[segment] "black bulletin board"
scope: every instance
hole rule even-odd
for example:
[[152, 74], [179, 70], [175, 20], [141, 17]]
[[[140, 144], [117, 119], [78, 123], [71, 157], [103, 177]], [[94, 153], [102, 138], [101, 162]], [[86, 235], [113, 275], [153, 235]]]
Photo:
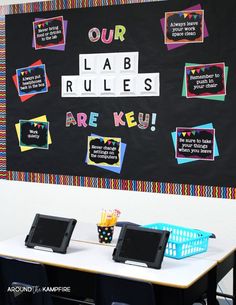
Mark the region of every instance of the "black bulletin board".
[[[6, 15], [6, 154], [7, 158], [6, 171], [16, 173], [21, 172], [75, 177], [95, 177], [103, 179], [116, 179], [122, 181], [137, 181], [178, 185], [189, 185], [193, 188], [187, 191], [188, 194], [194, 193], [194, 186], [236, 188], [236, 141], [234, 140], [236, 132], [236, 90], [234, 74], [236, 70], [235, 44], [236, 32], [235, 4], [233, 0], [223, 2], [207, 0], [182, 0], [108, 6], [88, 8], [79, 8]], [[92, 96], [62, 97], [62, 76], [79, 76], [81, 54], [116, 54], [124, 52], [138, 52], [138, 73], [159, 73], [160, 92], [155, 96], [150, 95], [122, 96]], [[197, 6], [204, 12], [204, 24], [207, 28], [208, 35], [199, 43], [188, 42], [180, 47], [168, 50], [160, 22], [167, 12], [184, 12], [188, 9]], [[197, 65], [204, 70], [206, 65], [221, 63], [228, 69], [224, 71], [225, 85], [224, 99], [188, 98], [182, 94], [185, 67], [187, 63]], [[214, 144], [217, 148], [209, 159], [203, 156], [192, 156], [190, 162], [178, 163], [173, 140], [173, 133], [183, 132], [187, 128], [195, 132], [201, 133], [204, 128], [214, 129]], [[65, 50], [61, 51], [45, 48], [36, 49], [32, 46], [33, 36], [33, 23], [40, 18], [44, 20], [61, 16], [68, 22], [65, 37]], [[16, 70], [28, 67], [38, 61], [45, 66], [49, 83], [46, 92], [38, 93], [26, 101], [22, 101], [13, 80]], [[49, 145], [34, 148], [22, 152], [20, 147], [25, 145], [17, 136], [15, 124], [23, 120], [28, 121], [45, 115], [48, 123], [43, 128], [49, 128], [51, 140]], [[107, 161], [102, 164], [88, 164], [89, 144], [87, 138], [97, 134], [97, 140], [106, 138], [115, 144], [117, 137], [125, 150], [118, 166], [114, 166]], [[107, 44], [101, 41], [91, 42], [88, 36], [89, 30], [95, 27], [101, 30], [105, 28], [115, 30], [115, 25], [123, 25], [126, 30], [123, 41], [117, 39]], [[77, 113], [87, 114], [86, 127], [77, 125]], [[115, 126], [113, 113], [122, 114], [123, 125]], [[70, 112], [76, 121], [76, 125], [70, 124], [66, 128], [66, 117]], [[140, 119], [145, 119], [149, 114], [149, 123], [147, 128], [139, 127]], [[89, 117], [92, 113], [98, 114], [94, 121], [96, 126], [89, 126]], [[133, 125], [128, 127], [126, 115], [127, 113]], [[43, 122], [32, 120], [41, 127]], [[189, 156], [183, 156], [189, 160]]]

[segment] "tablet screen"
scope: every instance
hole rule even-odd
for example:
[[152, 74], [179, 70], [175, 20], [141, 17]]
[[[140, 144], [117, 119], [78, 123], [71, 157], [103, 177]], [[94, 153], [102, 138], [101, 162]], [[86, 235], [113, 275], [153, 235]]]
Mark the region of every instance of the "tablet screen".
[[60, 247], [62, 243], [64, 236], [68, 226], [68, 221], [39, 217], [38, 220], [34, 234], [31, 242], [36, 244], [40, 244], [46, 246]]
[[155, 260], [161, 238], [161, 234], [155, 232], [139, 231], [136, 230], [131, 228], [127, 229], [125, 233], [120, 253], [120, 256], [126, 258], [127, 260], [132, 259], [144, 261], [148, 262], [152, 262]]

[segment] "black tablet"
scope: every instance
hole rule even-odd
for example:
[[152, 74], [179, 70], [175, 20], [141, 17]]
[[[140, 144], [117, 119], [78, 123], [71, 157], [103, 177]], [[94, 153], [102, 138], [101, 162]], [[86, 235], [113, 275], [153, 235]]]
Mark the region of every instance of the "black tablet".
[[153, 268], [160, 269], [162, 262], [166, 246], [170, 232], [169, 231], [161, 230], [150, 229], [142, 227], [137, 226], [127, 225], [122, 230], [119, 237], [116, 248], [113, 253], [113, 259], [117, 262], [129, 263], [133, 263], [137, 265], [142, 265]]
[[62, 253], [66, 253], [67, 248], [69, 244], [71, 236], [77, 221], [75, 219], [71, 219], [40, 214], [36, 214], [32, 225], [29, 233], [26, 238], [25, 243], [27, 247], [46, 250], [50, 250], [54, 252]]

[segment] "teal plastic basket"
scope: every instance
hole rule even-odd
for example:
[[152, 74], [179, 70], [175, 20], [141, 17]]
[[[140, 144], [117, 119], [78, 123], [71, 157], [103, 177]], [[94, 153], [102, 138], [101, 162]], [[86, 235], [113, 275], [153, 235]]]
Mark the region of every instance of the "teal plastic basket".
[[208, 247], [208, 240], [212, 233], [206, 232], [199, 230], [187, 228], [170, 224], [162, 223], [156, 223], [147, 225], [143, 226], [143, 227], [160, 230], [166, 230], [170, 232], [170, 235], [167, 244], [165, 252], [165, 256], [176, 259], [180, 259], [201, 253], [207, 251]]

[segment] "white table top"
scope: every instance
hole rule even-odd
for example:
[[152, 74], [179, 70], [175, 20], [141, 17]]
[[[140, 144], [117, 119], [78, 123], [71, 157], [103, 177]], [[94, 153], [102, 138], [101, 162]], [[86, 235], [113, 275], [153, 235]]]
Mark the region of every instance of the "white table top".
[[207, 252], [202, 253], [195, 256], [193, 256], [193, 258], [200, 259], [206, 259], [216, 261], [217, 263], [221, 263], [226, 257], [233, 253], [236, 249], [236, 244], [233, 243], [228, 239], [222, 237], [218, 237], [215, 239], [209, 239], [208, 249]]
[[166, 286], [182, 288], [187, 288], [190, 286], [215, 266], [216, 262], [212, 260], [189, 258], [181, 260], [170, 259], [165, 257], [160, 270], [124, 264], [122, 263], [117, 263], [112, 260], [112, 254], [114, 247], [107, 246], [102, 244], [98, 244], [75, 241], [71, 241], [66, 254], [61, 254], [31, 249], [24, 246], [24, 242], [25, 236], [19, 236], [17, 237], [0, 242], [0, 255], [40, 262], [49, 265], [87, 272], [94, 273], [101, 273], [152, 282], [152, 283]]

